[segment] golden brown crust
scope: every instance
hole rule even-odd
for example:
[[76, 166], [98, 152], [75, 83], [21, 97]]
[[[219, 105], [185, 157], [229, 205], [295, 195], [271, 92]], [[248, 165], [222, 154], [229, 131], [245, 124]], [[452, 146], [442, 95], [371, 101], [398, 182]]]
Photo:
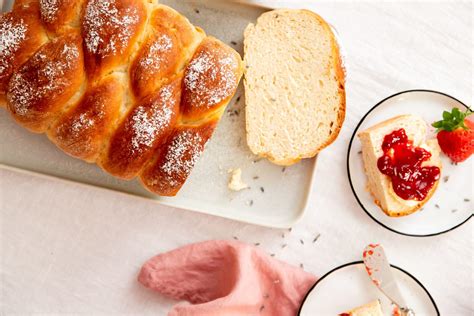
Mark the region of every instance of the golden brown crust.
[[339, 91], [340, 101], [339, 110], [337, 116], [337, 120], [335, 130], [333, 130], [328, 140], [313, 152], [308, 155], [304, 156], [300, 158], [309, 158], [313, 157], [320, 151], [333, 143], [337, 138], [343, 125], [345, 119], [346, 107], [346, 99], [345, 86], [346, 72], [340, 50], [339, 44], [337, 39], [331, 27], [322, 17], [315, 13], [311, 11], [307, 10], [301, 10], [315, 17], [326, 29], [329, 34], [331, 34], [332, 46], [332, 54], [334, 57], [334, 63], [336, 74], [336, 79], [339, 85]]
[[23, 65], [10, 79], [7, 96], [8, 102], [8, 109], [17, 122], [34, 132], [45, 132], [63, 106], [79, 89], [84, 80], [83, 61], [80, 36], [75, 35], [59, 37], [46, 44]]
[[428, 202], [435, 192], [438, 186], [439, 182], [439, 179], [434, 185], [425, 199], [413, 207], [400, 212], [394, 212], [386, 209], [382, 207], [381, 203], [377, 200], [373, 192], [370, 189], [369, 191], [374, 199], [374, 203], [387, 215], [391, 217], [401, 217], [409, 215], [419, 210]]
[[180, 59], [179, 53], [181, 48], [177, 37], [169, 29], [156, 27], [155, 29], [156, 33], [146, 41], [140, 50], [135, 60], [130, 69], [131, 83], [132, 88], [136, 96], [144, 96], [149, 94], [167, 80], [167, 76], [176, 73]]
[[0, 107], [5, 107], [7, 103], [6, 95], [4, 95], [0, 94]]
[[120, 107], [123, 101], [123, 92], [120, 88], [121, 84], [114, 75], [105, 78], [99, 83], [90, 87], [77, 105], [73, 107], [57, 120], [48, 133], [48, 137], [60, 148], [65, 152], [74, 157], [82, 159], [89, 162], [94, 162], [101, 151], [103, 143], [107, 138], [115, 124], [119, 114]]
[[221, 109], [223, 104], [227, 104], [233, 96], [236, 90], [243, 71], [240, 56], [232, 49], [214, 38], [208, 37], [200, 45], [185, 70], [183, 84], [183, 92], [181, 109], [184, 119], [188, 120], [206, 116], [217, 110]]
[[[218, 67], [214, 75], [218, 77], [231, 77], [235, 79], [219, 100], [211, 105], [211, 111], [192, 111], [190, 116], [184, 116], [180, 109], [204, 105], [200, 89], [191, 91], [183, 86], [183, 77], [186, 67], [206, 35], [173, 9], [152, 2], [131, 0], [16, 0], [13, 13], [5, 15], [13, 20], [25, 23], [25, 38], [19, 40], [12, 53], [3, 83], [5, 93], [0, 93], [0, 105], [7, 103], [7, 109], [20, 124], [34, 132], [46, 132], [51, 141], [68, 154], [89, 162], [96, 162], [111, 174], [128, 179], [135, 178], [148, 165], [148, 176], [155, 176], [153, 166], [158, 167], [160, 163], [174, 173], [157, 173], [165, 181], [160, 184], [150, 183], [151, 190], [173, 196], [183, 184], [213, 131], [228, 102], [235, 92], [242, 73], [242, 61], [237, 53], [216, 39], [207, 38], [201, 49], [211, 56], [215, 62], [237, 67]], [[196, 81], [197, 86], [206, 88], [207, 94], [220, 93], [222, 88], [204, 76]], [[182, 93], [188, 93], [187, 104], [182, 106]], [[168, 46], [167, 36], [172, 41], [170, 50], [155, 48]], [[173, 161], [182, 165], [174, 167]], [[0, 28], [4, 34], [6, 27]]]
[[175, 129], [169, 137], [167, 142], [162, 146], [159, 147], [156, 155], [158, 157], [156, 161], [147, 166], [140, 177], [142, 184], [149, 190], [154, 193], [164, 196], [175, 196], [185, 182], [204, 149], [206, 144], [211, 137], [217, 124], [217, 120], [211, 120], [204, 124], [197, 126], [180, 126]]
[[101, 162], [101, 167], [111, 174], [124, 179], [132, 179], [142, 170], [144, 166], [152, 156], [155, 149], [163, 143], [171, 132], [176, 122], [178, 117], [181, 94], [181, 78], [177, 78], [172, 82], [163, 86], [157, 91], [136, 104], [116, 130], [110, 140], [109, 145]]
[[139, 36], [146, 22], [146, 13], [144, 5], [142, 1], [127, 0], [88, 0], [85, 7], [82, 22], [82, 35], [84, 39], [84, 53], [87, 71], [89, 77], [96, 77], [109, 72], [112, 68], [121, 64], [127, 62], [130, 49]]
[[359, 138], [363, 136], [363, 135], [367, 135], [371, 133], [373, 131], [383, 127], [391, 124], [399, 120], [407, 119], [413, 116], [414, 115], [409, 114], [405, 114], [403, 115], [399, 115], [392, 118], [379, 123], [368, 128], [358, 133], [357, 135]]
[[193, 45], [195, 41], [199, 42], [202, 39], [196, 34], [199, 34], [188, 20], [175, 11], [163, 6], [153, 11], [150, 21], [151, 26], [150, 35], [144, 41], [130, 68], [131, 87], [137, 97], [145, 96], [154, 91], [160, 86], [168, 81], [174, 74], [179, 73], [192, 54], [195, 48]]
[[41, 18], [44, 24], [49, 31], [60, 34], [64, 34], [72, 29], [72, 24], [77, 23], [80, 15], [85, 3], [85, 0], [39, 0]]
[[23, 8], [27, 7], [31, 5], [36, 5], [38, 4], [38, 0], [15, 0], [13, 6], [13, 11], [16, 11]]
[[45, 31], [41, 24], [39, 16], [39, 8], [37, 4], [32, 3], [26, 6], [22, 5], [17, 7], [14, 12], [11, 12], [0, 15], [0, 31], [1, 37], [0, 44], [2, 48], [0, 51], [0, 99], [6, 100], [5, 96], [8, 88], [8, 83], [12, 74], [34, 54], [39, 47], [47, 41], [47, 36]]

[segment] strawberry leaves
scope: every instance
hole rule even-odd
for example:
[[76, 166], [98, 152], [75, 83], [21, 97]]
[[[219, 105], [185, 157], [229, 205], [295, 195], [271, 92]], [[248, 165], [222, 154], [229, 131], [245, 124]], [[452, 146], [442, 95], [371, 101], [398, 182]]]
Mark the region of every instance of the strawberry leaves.
[[457, 108], [453, 108], [451, 112], [445, 111], [443, 113], [443, 120], [438, 121], [432, 124], [433, 127], [437, 128], [437, 132], [444, 130], [450, 132], [460, 128], [465, 130], [469, 130], [468, 129], [464, 122], [465, 118], [473, 113], [470, 109], [467, 109], [466, 112], [462, 112]]

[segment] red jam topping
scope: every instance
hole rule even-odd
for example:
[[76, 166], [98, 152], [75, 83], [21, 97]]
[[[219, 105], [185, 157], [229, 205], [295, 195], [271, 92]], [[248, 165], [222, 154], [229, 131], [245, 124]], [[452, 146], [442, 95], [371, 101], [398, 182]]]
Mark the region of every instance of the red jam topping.
[[416, 200], [420, 201], [424, 200], [435, 183], [440, 177], [440, 169], [435, 166], [426, 166], [422, 167], [422, 163], [431, 157], [431, 153], [420, 147], [414, 147], [411, 141], [409, 141], [404, 129], [402, 128], [391, 133], [385, 136], [382, 146], [384, 154], [378, 160], [377, 165], [380, 172], [390, 177], [394, 191], [401, 198], [407, 200]]
[[401, 316], [401, 314], [400, 310], [398, 306], [395, 306], [393, 307], [392, 316]]

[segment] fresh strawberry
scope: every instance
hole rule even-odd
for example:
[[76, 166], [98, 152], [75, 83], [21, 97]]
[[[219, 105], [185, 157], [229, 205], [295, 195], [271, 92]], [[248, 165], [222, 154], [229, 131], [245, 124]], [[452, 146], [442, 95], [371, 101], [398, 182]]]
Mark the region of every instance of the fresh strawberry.
[[452, 161], [457, 163], [467, 160], [474, 152], [474, 122], [471, 121], [465, 118], [474, 112], [468, 109], [465, 113], [461, 112], [458, 108], [454, 108], [451, 112], [445, 111], [443, 113], [443, 119], [432, 124], [433, 127], [437, 128], [437, 139], [441, 149]]

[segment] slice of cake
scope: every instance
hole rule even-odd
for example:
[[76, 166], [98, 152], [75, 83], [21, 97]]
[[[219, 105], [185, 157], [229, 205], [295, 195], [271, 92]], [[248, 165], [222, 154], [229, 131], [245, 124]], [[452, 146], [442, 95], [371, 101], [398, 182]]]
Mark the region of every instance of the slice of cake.
[[414, 115], [401, 115], [378, 124], [359, 133], [358, 136], [362, 144], [362, 155], [368, 181], [367, 186], [377, 205], [388, 215], [394, 217], [409, 215], [422, 207], [431, 197], [435, 191], [439, 182], [441, 169], [440, 150], [435, 139], [426, 141], [427, 123], [421, 118]]
[[383, 314], [379, 300], [376, 300], [359, 307], [358, 307], [346, 312], [339, 314], [339, 316], [381, 316], [385, 315]]

